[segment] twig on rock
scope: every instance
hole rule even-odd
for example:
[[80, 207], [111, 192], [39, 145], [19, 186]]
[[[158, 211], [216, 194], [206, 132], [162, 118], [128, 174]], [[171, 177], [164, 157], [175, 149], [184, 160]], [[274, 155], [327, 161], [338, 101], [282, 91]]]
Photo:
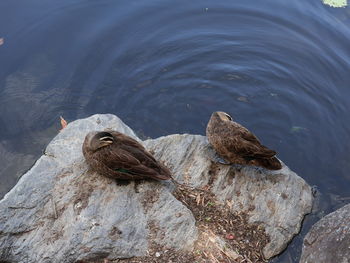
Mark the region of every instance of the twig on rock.
[[56, 205], [52, 196], [50, 197], [52, 198], [50, 198], [54, 214], [54, 218], [57, 219], [58, 217], [56, 206]]

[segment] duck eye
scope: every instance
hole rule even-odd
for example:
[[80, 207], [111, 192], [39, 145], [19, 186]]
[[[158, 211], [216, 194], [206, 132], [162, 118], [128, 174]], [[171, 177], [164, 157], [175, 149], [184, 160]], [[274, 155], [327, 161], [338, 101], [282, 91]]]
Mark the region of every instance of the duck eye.
[[227, 113], [226, 116], [228, 119], [228, 120], [232, 121], [231, 115], [230, 117]]

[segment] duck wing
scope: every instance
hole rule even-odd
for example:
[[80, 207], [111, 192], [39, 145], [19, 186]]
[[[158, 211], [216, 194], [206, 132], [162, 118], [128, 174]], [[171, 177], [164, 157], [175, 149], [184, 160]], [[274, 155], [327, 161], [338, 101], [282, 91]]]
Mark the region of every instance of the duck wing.
[[107, 154], [104, 154], [103, 163], [105, 165], [110, 169], [116, 172], [127, 174], [131, 175], [132, 177], [141, 179], [144, 178], [152, 178], [160, 180], [165, 180], [170, 179], [170, 173], [166, 174], [160, 173], [160, 171], [149, 166], [149, 164], [142, 160], [142, 161], [139, 160], [131, 153], [122, 149], [118, 149], [118, 151], [109, 150]]
[[132, 147], [139, 148], [145, 150], [145, 149], [142, 144], [141, 144], [136, 140], [132, 138], [131, 137], [119, 132], [115, 131], [110, 131], [109, 133], [114, 137], [115, 141], [119, 144], [127, 145]]
[[257, 137], [252, 133], [248, 130], [244, 128], [245, 129], [240, 129], [235, 135], [231, 142], [230, 148], [235, 152], [241, 156], [249, 158], [270, 158], [277, 154], [274, 150], [272, 150], [261, 144]]
[[128, 136], [118, 132], [111, 132], [115, 140], [113, 144], [103, 150], [100, 154], [103, 154], [103, 158], [100, 158], [106, 166], [115, 171], [129, 174], [137, 177], [137, 176], [145, 178], [152, 178], [160, 180], [166, 180], [171, 178], [171, 174], [169, 170], [164, 166], [155, 160], [155, 158], [148, 152], [145, 149], [141, 144], [132, 138]]
[[155, 158], [143, 147], [144, 146], [134, 139], [124, 134], [114, 131], [115, 132], [111, 132], [118, 146], [118, 148], [124, 149], [124, 150], [129, 152], [137, 159], [142, 163], [147, 165], [149, 167], [156, 168], [160, 165], [159, 164]]

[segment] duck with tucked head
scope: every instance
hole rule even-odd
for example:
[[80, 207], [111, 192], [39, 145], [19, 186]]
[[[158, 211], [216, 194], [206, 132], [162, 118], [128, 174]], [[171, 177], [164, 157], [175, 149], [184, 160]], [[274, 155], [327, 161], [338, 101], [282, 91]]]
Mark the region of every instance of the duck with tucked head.
[[228, 113], [217, 111], [212, 114], [207, 126], [206, 133], [208, 140], [217, 153], [226, 161], [232, 164], [251, 165], [261, 167], [272, 170], [278, 170], [282, 168], [280, 161], [275, 157], [276, 152], [261, 144], [257, 137], [247, 129], [238, 123], [233, 121], [232, 117]]
[[100, 174], [111, 178], [123, 180], [138, 180], [147, 179], [166, 180], [171, 179], [171, 173], [165, 166], [155, 160], [155, 158], [138, 142], [132, 138], [126, 135], [116, 131], [95, 131], [87, 134], [84, 141], [82, 149], [85, 158], [90, 168]]

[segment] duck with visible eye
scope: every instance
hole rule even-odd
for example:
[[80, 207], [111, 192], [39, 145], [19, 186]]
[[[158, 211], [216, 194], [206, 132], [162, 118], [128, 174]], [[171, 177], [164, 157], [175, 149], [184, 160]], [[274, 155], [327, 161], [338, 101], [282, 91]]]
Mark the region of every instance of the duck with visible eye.
[[87, 134], [82, 147], [84, 157], [92, 170], [94, 170], [100, 174], [111, 178], [123, 180], [138, 180], [147, 179], [166, 180], [171, 179], [171, 174], [168, 168], [159, 162], [138, 142], [132, 138], [126, 135], [116, 131], [95, 131]]
[[272, 170], [278, 170], [282, 168], [280, 161], [275, 157], [276, 152], [261, 144], [257, 137], [247, 129], [238, 123], [233, 121], [232, 117], [228, 113], [217, 111], [212, 114], [207, 126], [206, 133], [209, 142], [217, 153], [226, 161], [231, 164], [250, 165], [261, 167]]

